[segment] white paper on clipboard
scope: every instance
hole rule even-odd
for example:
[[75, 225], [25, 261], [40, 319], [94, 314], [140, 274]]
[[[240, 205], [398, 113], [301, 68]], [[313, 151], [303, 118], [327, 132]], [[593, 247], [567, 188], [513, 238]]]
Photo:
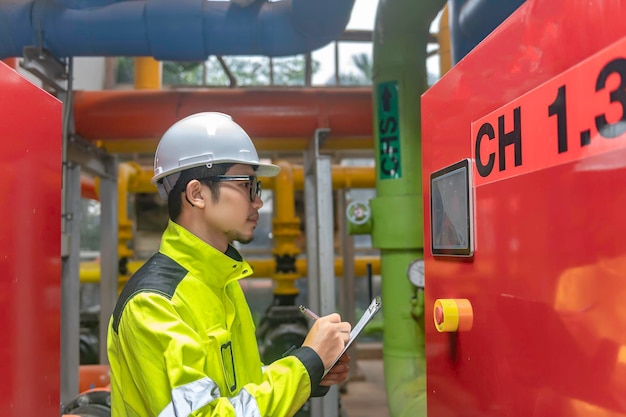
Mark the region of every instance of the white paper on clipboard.
[[350, 333], [350, 338], [341, 352], [328, 368], [325, 370], [324, 375], [334, 366], [339, 359], [348, 349], [352, 344], [358, 337], [366, 326], [372, 319], [380, 309], [382, 305], [380, 296], [378, 296], [373, 299], [368, 307], [357, 323], [352, 329]]

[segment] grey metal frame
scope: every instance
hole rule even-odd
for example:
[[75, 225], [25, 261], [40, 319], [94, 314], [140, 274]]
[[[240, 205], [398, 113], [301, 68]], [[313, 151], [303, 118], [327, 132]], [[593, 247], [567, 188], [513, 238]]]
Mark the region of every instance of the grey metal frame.
[[[304, 182], [306, 227], [308, 302], [311, 309], [322, 315], [326, 315], [336, 311], [335, 295], [333, 198], [332, 189], [331, 160], [328, 155], [320, 155], [319, 150], [329, 133], [329, 129], [317, 129], [307, 151], [304, 156], [304, 169], [305, 175]], [[337, 386], [333, 386], [324, 398], [311, 398], [311, 417], [338, 417], [339, 395]]]
[[[343, 320], [352, 323], [356, 323], [355, 306], [355, 297], [354, 293], [355, 285], [355, 268], [354, 263], [355, 259], [354, 238], [349, 233], [346, 219], [347, 195], [347, 188], [339, 190], [337, 197], [338, 229], [340, 234], [341, 246], [341, 256], [343, 260], [343, 271], [339, 295], [341, 316]], [[355, 343], [348, 349], [348, 353], [351, 358], [348, 379], [355, 378], [358, 374], [357, 350]]]
[[[99, 286], [100, 312], [99, 355], [101, 364], [107, 364], [108, 360], [106, 348], [107, 334], [107, 327], [117, 298], [118, 278], [118, 211], [118, 158], [96, 147], [73, 134], [69, 139], [68, 150], [68, 159], [79, 164], [87, 172], [99, 178], [99, 193], [101, 209], [100, 226], [100, 277]], [[78, 188], [78, 197], [80, 200], [80, 188]]]
[[64, 196], [62, 238], [63, 242], [61, 264], [62, 268], [61, 285], [61, 355], [60, 359], [61, 373], [60, 378], [61, 404], [66, 404], [77, 396], [79, 389], [79, 377], [80, 353], [79, 349], [80, 337], [80, 284], [79, 279], [80, 257], [80, 223], [81, 219], [80, 182], [80, 166], [69, 163], [64, 164], [65, 178], [63, 189]]

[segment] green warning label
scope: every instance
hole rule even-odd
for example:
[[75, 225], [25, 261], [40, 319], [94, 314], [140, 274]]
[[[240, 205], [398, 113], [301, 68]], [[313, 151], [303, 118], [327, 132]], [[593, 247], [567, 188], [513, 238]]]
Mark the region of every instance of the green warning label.
[[398, 85], [397, 80], [378, 84], [377, 91], [379, 148], [379, 179], [397, 179], [402, 177], [400, 138], [398, 107]]

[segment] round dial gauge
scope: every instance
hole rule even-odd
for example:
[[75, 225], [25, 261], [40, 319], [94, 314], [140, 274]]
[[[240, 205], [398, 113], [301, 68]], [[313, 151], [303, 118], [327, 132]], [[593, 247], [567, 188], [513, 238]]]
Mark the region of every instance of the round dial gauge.
[[419, 259], [409, 264], [407, 273], [409, 281], [415, 286], [420, 288], [424, 288], [425, 282], [424, 263], [424, 259]]

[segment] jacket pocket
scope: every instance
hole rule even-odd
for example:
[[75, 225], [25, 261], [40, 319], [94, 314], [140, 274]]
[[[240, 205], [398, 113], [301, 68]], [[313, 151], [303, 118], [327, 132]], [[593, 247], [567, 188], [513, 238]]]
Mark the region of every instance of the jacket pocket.
[[221, 377], [219, 384], [227, 389], [230, 395], [237, 392], [237, 377], [236, 375], [231, 335], [229, 331], [222, 329], [216, 329], [211, 331], [207, 334], [209, 342], [209, 357], [215, 357], [220, 365], [209, 363], [211, 373], [218, 372]]

